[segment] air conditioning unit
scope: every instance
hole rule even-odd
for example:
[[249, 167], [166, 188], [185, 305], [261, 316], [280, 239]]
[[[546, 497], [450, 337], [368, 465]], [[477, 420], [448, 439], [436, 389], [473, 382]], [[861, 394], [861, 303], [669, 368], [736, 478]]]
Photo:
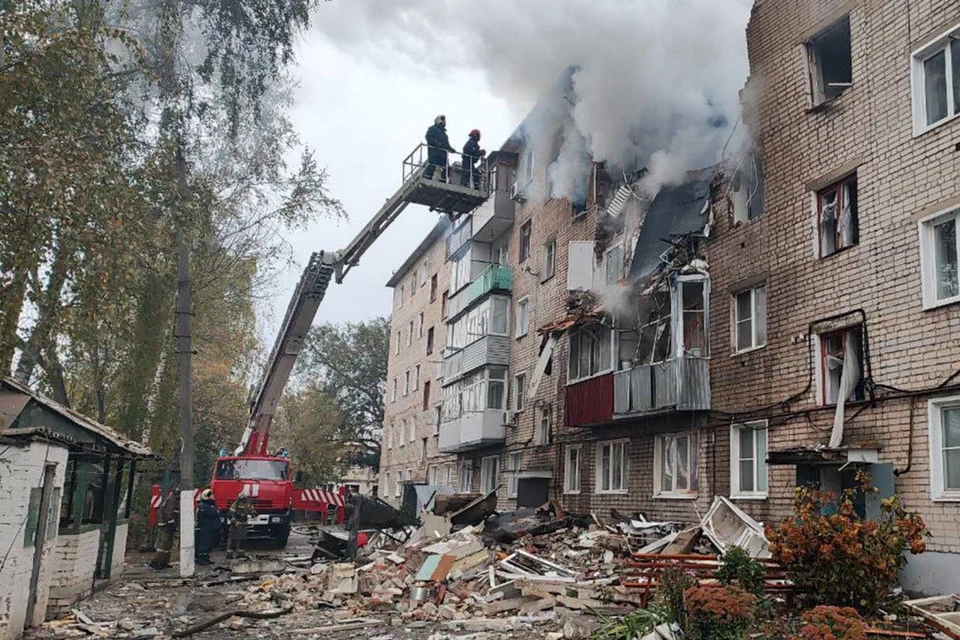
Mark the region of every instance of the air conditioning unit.
[[517, 411], [509, 410], [504, 412], [503, 419], [503, 424], [506, 425], [515, 426], [518, 424], [518, 420], [519, 412]]
[[517, 181], [511, 186], [510, 193], [510, 197], [512, 201], [519, 202], [523, 202], [525, 199], [522, 192], [523, 190]]

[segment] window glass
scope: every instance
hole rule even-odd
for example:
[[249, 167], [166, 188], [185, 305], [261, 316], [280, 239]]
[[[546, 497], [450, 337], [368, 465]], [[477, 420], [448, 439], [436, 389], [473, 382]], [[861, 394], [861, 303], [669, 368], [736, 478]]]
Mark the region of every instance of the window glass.
[[508, 300], [500, 298], [493, 298], [493, 309], [492, 332], [496, 334], [506, 335], [507, 331]]
[[706, 355], [706, 343], [707, 339], [705, 325], [705, 306], [704, 301], [705, 283], [701, 281], [685, 281], [681, 283], [682, 289], [684, 346], [686, 351], [699, 355]]
[[262, 460], [238, 459], [220, 461], [217, 466], [216, 478], [230, 480], [234, 479], [247, 480], [282, 480], [286, 478], [288, 466], [287, 462]]
[[754, 483], [754, 431], [748, 427], [739, 429], [740, 445], [740, 490], [743, 492], [752, 492], [755, 490]]
[[606, 285], [611, 286], [617, 284], [621, 277], [623, 258], [623, 245], [619, 244], [609, 250], [606, 256]]
[[552, 240], [545, 245], [545, 265], [543, 277], [545, 279], [552, 277], [555, 273], [556, 247], [556, 240]]
[[934, 226], [937, 299], [942, 300], [960, 295], [960, 281], [958, 277], [957, 218], [953, 218]]
[[951, 65], [953, 85], [952, 89], [953, 95], [954, 112], [957, 112], [960, 107], [960, 40], [956, 37], [952, 37], [950, 42], [951, 60]]
[[752, 309], [752, 291], [748, 290], [737, 295], [736, 298], [737, 320], [737, 350], [743, 350], [748, 349], [752, 347], [753, 326]]
[[942, 50], [923, 62], [924, 74], [924, 81], [927, 123], [932, 124], [946, 118], [948, 114], [946, 78], [946, 50]]
[[960, 406], [951, 408], [944, 408], [942, 412], [944, 477], [944, 488], [950, 490], [960, 490]]

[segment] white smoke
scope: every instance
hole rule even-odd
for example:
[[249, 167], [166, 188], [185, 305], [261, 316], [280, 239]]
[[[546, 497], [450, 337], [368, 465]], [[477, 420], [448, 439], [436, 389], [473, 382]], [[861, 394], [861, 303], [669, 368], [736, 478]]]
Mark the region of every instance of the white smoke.
[[368, 56], [379, 65], [403, 66], [417, 73], [435, 73], [441, 79], [464, 69], [483, 68], [494, 92], [507, 99], [521, 116], [567, 67], [574, 66], [572, 120], [575, 131], [564, 130], [562, 150], [550, 171], [553, 195], [573, 195], [580, 189], [589, 156], [617, 170], [649, 169], [644, 185], [654, 192], [662, 185], [680, 180], [686, 170], [713, 164], [739, 116], [738, 93], [747, 75], [745, 29], [752, 0], [490, 0], [479, 2], [456, 0], [343, 0], [320, 4], [313, 23], [336, 45], [353, 54]]

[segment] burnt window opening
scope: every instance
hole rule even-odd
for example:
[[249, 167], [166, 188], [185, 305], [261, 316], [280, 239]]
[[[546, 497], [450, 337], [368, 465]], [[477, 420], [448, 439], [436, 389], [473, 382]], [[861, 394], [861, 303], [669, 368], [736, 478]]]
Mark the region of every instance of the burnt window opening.
[[813, 107], [835, 99], [852, 84], [852, 56], [850, 22], [848, 15], [838, 22], [824, 29], [807, 42], [806, 46], [809, 69], [810, 89]]
[[821, 258], [859, 244], [857, 178], [855, 173], [817, 192], [817, 221], [819, 252]]
[[530, 254], [531, 240], [531, 221], [527, 221], [520, 229], [520, 236], [518, 262], [522, 263], [526, 261]]
[[733, 205], [734, 222], [745, 222], [755, 220], [761, 217], [764, 207], [764, 186], [761, 161], [758, 153], [748, 153], [743, 158], [735, 171], [731, 185], [731, 197]]

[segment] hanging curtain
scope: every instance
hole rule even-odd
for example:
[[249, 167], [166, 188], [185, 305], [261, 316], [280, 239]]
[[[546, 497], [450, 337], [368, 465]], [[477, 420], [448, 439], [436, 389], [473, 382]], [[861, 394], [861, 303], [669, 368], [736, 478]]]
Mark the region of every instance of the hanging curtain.
[[[845, 403], [851, 396], [859, 383], [861, 374], [857, 360], [856, 342], [850, 338], [851, 334], [848, 334], [845, 344], [843, 359], [839, 361], [839, 366], [843, 367], [841, 375], [833, 427], [829, 447], [836, 449], [842, 444], [845, 416]], [[835, 363], [828, 361], [828, 366], [834, 367]], [[834, 361], [839, 360], [832, 357]]]

